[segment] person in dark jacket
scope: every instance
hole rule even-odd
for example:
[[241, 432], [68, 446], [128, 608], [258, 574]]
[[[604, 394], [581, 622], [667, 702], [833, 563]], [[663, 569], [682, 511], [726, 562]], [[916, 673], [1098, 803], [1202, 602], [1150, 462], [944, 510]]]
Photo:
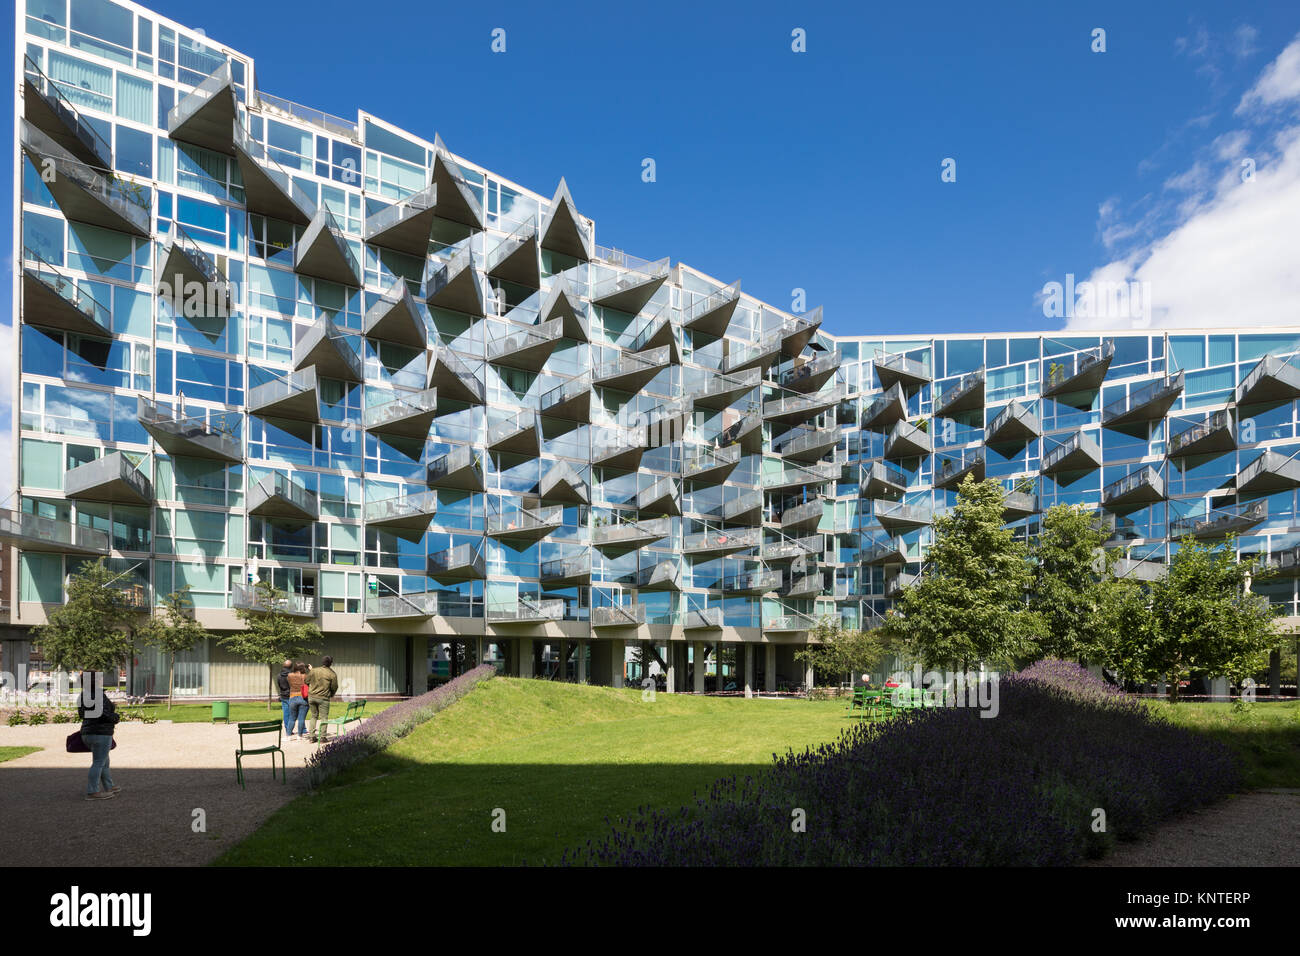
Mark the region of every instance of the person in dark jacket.
[[81, 735], [83, 743], [91, 750], [92, 762], [88, 777], [86, 800], [96, 800], [110, 799], [117, 796], [121, 788], [113, 784], [110, 772], [110, 755], [115, 727], [120, 718], [113, 703], [102, 691], [95, 693], [93, 678], [84, 688], [78, 702], [78, 713], [82, 720]]
[[291, 660], [286, 659], [276, 679], [279, 698], [282, 708], [282, 717], [284, 729], [287, 734], [292, 732], [290, 701], [290, 694], [291, 690], [289, 676], [295, 663]]
[[[308, 678], [309, 707], [308, 714], [308, 739], [313, 743], [324, 742], [327, 734], [327, 722], [332, 698], [337, 693], [339, 685], [337, 674], [332, 668], [333, 657], [325, 656], [320, 667], [312, 668]], [[320, 730], [319, 738], [317, 734], [318, 722]]]

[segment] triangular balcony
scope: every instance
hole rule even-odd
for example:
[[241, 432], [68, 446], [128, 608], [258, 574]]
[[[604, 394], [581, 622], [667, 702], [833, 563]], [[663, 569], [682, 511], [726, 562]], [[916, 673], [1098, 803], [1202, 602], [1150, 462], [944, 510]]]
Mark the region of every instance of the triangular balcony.
[[438, 596], [436, 592], [367, 594], [363, 614], [363, 620], [396, 620], [427, 619], [438, 615]]
[[1044, 475], [1053, 475], [1090, 472], [1100, 467], [1102, 459], [1101, 449], [1095, 440], [1087, 433], [1081, 431], [1075, 433], [1043, 454], [1041, 470]]
[[878, 523], [888, 532], [910, 531], [930, 524], [933, 519], [933, 513], [930, 507], [891, 501], [877, 500], [872, 501], [873, 513]]
[[647, 448], [647, 429], [643, 427], [594, 428], [592, 439], [592, 463], [611, 469], [623, 471], [636, 471]]
[[138, 505], [150, 505], [154, 499], [153, 484], [123, 452], [110, 452], [97, 459], [67, 470], [64, 475], [64, 495], [70, 499]]
[[893, 536], [881, 540], [875, 541], [862, 550], [862, 563], [869, 566], [879, 566], [906, 563], [906, 545], [901, 537]]
[[1139, 468], [1102, 489], [1102, 505], [1110, 511], [1121, 513], [1136, 510], [1166, 499], [1164, 479], [1154, 467], [1148, 465]]
[[552, 388], [541, 395], [539, 406], [540, 413], [549, 417], [584, 423], [590, 423], [592, 391], [591, 374], [587, 372]]
[[704, 561], [757, 548], [761, 545], [762, 532], [760, 528], [718, 528], [684, 536], [682, 549], [684, 554], [694, 561]]
[[591, 609], [591, 624], [593, 628], [604, 628], [637, 627], [646, 623], [646, 606], [641, 603], [612, 606], [595, 607]]
[[762, 453], [764, 441], [764, 421], [759, 415], [746, 415], [725, 428], [719, 436], [718, 441], [721, 446], [738, 446], [745, 455]]
[[314, 596], [296, 592], [279, 592], [278, 598], [272, 604], [260, 590], [251, 585], [236, 583], [231, 586], [230, 608], [258, 613], [277, 613], [299, 618], [314, 619], [318, 617], [319, 607]]
[[837, 406], [844, 397], [842, 391], [838, 386], [813, 394], [789, 394], [763, 403], [763, 419], [790, 425], [804, 422]]
[[14, 547], [23, 552], [46, 552], [95, 556], [108, 554], [110, 550], [110, 537], [106, 532], [65, 521], [17, 511], [2, 510], [0, 514], [0, 542]]
[[528, 221], [521, 224], [507, 237], [499, 241], [487, 252], [485, 271], [490, 277], [534, 289], [541, 289], [540, 255], [538, 241], [538, 232], [535, 221], [530, 217]]
[[316, 213], [316, 205], [293, 180], [289, 174], [267, 154], [266, 149], [237, 120], [233, 125], [233, 144], [235, 157], [241, 173], [245, 194], [245, 205], [248, 212], [262, 214], [300, 226], [309, 226]]
[[764, 494], [760, 491], [746, 491], [725, 501], [717, 514], [725, 524], [756, 527], [762, 524], [764, 513]]
[[349, 342], [349, 335], [338, 328], [326, 313], [322, 313], [296, 344], [293, 355], [293, 368], [298, 371], [311, 367], [322, 377], [357, 383], [363, 381], [363, 367], [361, 357]]
[[486, 578], [486, 560], [481, 542], [460, 544], [428, 555], [426, 571], [428, 576], [440, 582], [451, 580], [481, 580]]
[[645, 514], [680, 516], [681, 512], [680, 501], [680, 487], [677, 481], [670, 477], [660, 477], [638, 492], [636, 503], [638, 511]]
[[1003, 517], [1005, 522], [1014, 522], [1038, 514], [1040, 510], [1039, 501], [1037, 495], [1029, 492], [1011, 490], [1004, 492], [1003, 507]]
[[886, 354], [878, 351], [872, 363], [882, 389], [887, 390], [897, 384], [909, 393], [932, 381], [932, 376], [926, 364], [919, 360], [911, 358], [907, 353]]
[[1113, 359], [1115, 348], [1113, 339], [1106, 339], [1100, 346], [1051, 359], [1041, 387], [1041, 394], [1063, 404], [1079, 408], [1090, 408], [1092, 398], [1099, 389]]
[[1117, 578], [1125, 578], [1144, 581], [1159, 581], [1168, 575], [1169, 565], [1161, 561], [1129, 558], [1118, 558], [1113, 567], [1113, 572]]
[[863, 429], [875, 431], [886, 431], [907, 417], [907, 399], [901, 384], [895, 384], [873, 400], [863, 413], [860, 424]]
[[562, 334], [562, 320], [556, 319], [537, 325], [519, 325], [514, 323], [491, 320], [487, 323], [487, 359], [490, 363], [537, 372], [541, 371], [560, 341]]
[[719, 447], [716, 448], [697, 446], [684, 450], [681, 477], [684, 481], [694, 482], [697, 487], [723, 484], [740, 462], [741, 450], [738, 446]]
[[552, 199], [540, 230], [540, 244], [542, 248], [560, 253], [584, 262], [589, 261], [592, 255], [593, 228], [590, 222], [578, 213], [566, 183], [562, 178]]
[[670, 272], [670, 260], [666, 257], [655, 262], [640, 262], [633, 265], [630, 257], [623, 257], [614, 264], [624, 267], [618, 274], [593, 283], [590, 299], [594, 305], [633, 315], [638, 314], [667, 280]]
[[1286, 456], [1271, 450], [1265, 450], [1262, 454], [1241, 470], [1236, 478], [1236, 487], [1239, 492], [1270, 493], [1300, 487], [1300, 462], [1293, 456]]
[[876, 461], [863, 466], [860, 482], [862, 495], [867, 498], [878, 498], [892, 496], [901, 496], [906, 490], [909, 481], [906, 473], [881, 461]]
[[24, 88], [23, 117], [33, 124], [75, 159], [87, 165], [106, 170], [112, 168], [112, 151], [110, 146], [63, 92], [58, 85], [49, 80], [30, 56], [24, 54]]
[[1150, 422], [1164, 417], [1184, 391], [1184, 372], [1180, 371], [1155, 381], [1106, 406], [1102, 410], [1101, 421], [1104, 426], [1112, 428], [1127, 425]]
[[1042, 435], [1041, 421], [1030, 405], [1014, 399], [996, 415], [985, 431], [985, 445], [1022, 446]]
[[488, 623], [494, 625], [525, 624], [539, 624], [551, 621], [560, 621], [564, 619], [567, 602], [563, 599], [541, 599], [519, 594], [514, 604], [488, 605], [486, 615]]
[[887, 599], [896, 600], [900, 598], [904, 590], [921, 580], [919, 574], [901, 572], [890, 578], [886, 583], [884, 592]]
[[456, 401], [474, 405], [483, 405], [486, 397], [485, 385], [461, 360], [452, 350], [443, 345], [438, 345], [430, 355], [427, 383], [429, 387], [436, 388], [443, 399]]
[[493, 452], [505, 452], [535, 457], [540, 454], [543, 443], [539, 419], [533, 411], [522, 410], [501, 421], [492, 422], [488, 425], [487, 440], [489, 450]]
[[681, 325], [689, 330], [721, 338], [725, 333], [740, 301], [740, 281], [709, 295], [696, 298], [681, 310]]
[[[213, 424], [203, 417], [176, 418], [162, 413], [156, 406], [141, 396], [137, 404], [137, 419], [145, 430], [163, 450], [170, 455], [235, 463], [243, 460], [242, 445], [237, 432]], [[253, 397], [250, 392], [250, 404]]]
[[172, 234], [163, 252], [163, 259], [158, 278], [159, 297], [169, 300], [173, 313], [193, 318], [224, 318], [231, 314], [233, 292], [227, 278], [213, 257], [199, 246], [178, 221], [172, 224]]
[[738, 374], [730, 375], [712, 370], [704, 370], [699, 384], [685, 389], [699, 407], [717, 410], [725, 409], [754, 390], [760, 384], [761, 374], [758, 369], [750, 369]]
[[799, 356], [822, 325], [822, 307], [818, 307], [802, 315], [785, 321], [781, 328], [781, 347], [784, 355], [791, 358]]
[[589, 550], [585, 550], [580, 553], [564, 557], [543, 561], [540, 566], [540, 582], [549, 587], [563, 587], [590, 584], [592, 572], [592, 558]]
[[761, 486], [766, 491], [805, 488], [813, 488], [831, 483], [839, 478], [842, 468], [838, 462], [820, 462], [809, 465], [802, 465], [787, 461], [781, 463], [781, 467], [774, 471], [764, 471], [761, 476]]
[[359, 287], [363, 284], [360, 275], [360, 269], [349, 242], [331, 212], [325, 205], [321, 205], [295, 246], [294, 261], [294, 271], [298, 274], [321, 279], [352, 287]]
[[428, 465], [426, 475], [428, 485], [433, 488], [480, 492], [485, 490], [484, 475], [481, 459], [477, 451], [472, 446], [458, 446], [434, 460]]
[[816, 629], [819, 623], [818, 619], [806, 613], [782, 609], [787, 613], [764, 619], [762, 626], [764, 633], [782, 633], [811, 631]]
[[559, 318], [562, 323], [563, 337], [580, 342], [590, 342], [590, 331], [585, 304], [572, 291], [567, 280], [561, 275], [554, 278], [551, 288], [544, 297], [540, 313], [541, 321], [547, 321]]
[[796, 364], [780, 374], [776, 383], [783, 389], [804, 393], [820, 391], [825, 384], [832, 378], [842, 365], [843, 356], [840, 349], [828, 352], [823, 352]]
[[786, 574], [783, 587], [780, 592], [781, 596], [788, 599], [799, 598], [813, 598], [821, 595], [825, 589], [824, 575], [819, 571], [802, 574], [796, 574], [791, 571]]
[[47, 262], [33, 251], [24, 247], [21, 314], [24, 324], [67, 331], [82, 335], [108, 339], [112, 338], [111, 311], [96, 299], [73, 278]]
[[1223, 508], [1209, 510], [1206, 514], [1180, 517], [1169, 522], [1169, 537], [1174, 540], [1189, 535], [1199, 540], [1222, 538], [1229, 534], [1241, 534], [1266, 521], [1268, 517], [1268, 502], [1266, 498], [1254, 501], [1237, 503]]
[[823, 458], [838, 446], [841, 436], [838, 428], [810, 428], [798, 426], [773, 443], [775, 452], [782, 457], [793, 461], [804, 462], [816, 462]]
[[1263, 562], [1263, 568], [1278, 577], [1287, 579], [1300, 577], [1300, 546], [1294, 546], [1269, 553]]
[[892, 460], [900, 460], [928, 455], [932, 449], [932, 441], [929, 432], [907, 421], [898, 421], [885, 440], [883, 457]]
[[1274, 405], [1300, 398], [1300, 369], [1296, 363], [1296, 354], [1285, 357], [1268, 355], [1261, 359], [1243, 379], [1236, 389], [1236, 401], [1238, 405], [1250, 404]]
[[463, 224], [479, 231], [483, 230], [485, 222], [482, 206], [474, 190], [458, 164], [447, 149], [439, 136], [435, 133], [434, 148], [434, 163], [431, 175], [431, 183], [436, 189], [436, 213], [439, 218]]
[[590, 505], [590, 486], [574, 469], [568, 462], [558, 461], [550, 464], [547, 470], [542, 476], [538, 485], [538, 495], [543, 500], [579, 505]]
[[437, 189], [430, 185], [399, 202], [386, 207], [371, 215], [364, 221], [363, 234], [366, 243], [424, 259], [428, 256], [430, 239], [436, 213]]
[[229, 61], [222, 63], [206, 78], [168, 112], [167, 129], [169, 138], [228, 155], [234, 152], [232, 134], [238, 114], [236, 94]]
[[670, 518], [664, 517], [638, 521], [626, 520], [613, 524], [599, 524], [593, 527], [591, 533], [592, 545], [608, 556], [618, 556], [651, 545], [671, 535], [672, 525]]
[[781, 353], [782, 339], [779, 332], [763, 337], [757, 341], [741, 342], [725, 338], [725, 350], [722, 367], [724, 373], [731, 374], [755, 368], [765, 375], [767, 371], [777, 360]]
[[947, 386], [934, 400], [934, 415], [950, 416], [954, 414], [983, 408], [986, 394], [985, 379], [985, 371], [983, 367], [975, 371], [962, 376]]
[[969, 474], [976, 482], [983, 481], [985, 476], [985, 457], [983, 449], [969, 449], [957, 455], [936, 456], [933, 481], [935, 487], [954, 491]]
[[782, 512], [779, 521], [780, 528], [782, 533], [789, 536], [799, 536], [806, 533], [816, 531], [824, 516], [824, 506], [822, 500], [815, 499], [791, 507]]
[[723, 609], [719, 606], [689, 610], [683, 624], [684, 630], [721, 630], [724, 625]]
[[1177, 458], [1204, 455], [1220, 455], [1236, 449], [1237, 445], [1233, 415], [1231, 409], [1220, 409], [1208, 414], [1200, 421], [1169, 437], [1166, 455], [1170, 458]]
[[364, 519], [367, 527], [379, 529], [411, 542], [419, 542], [428, 530], [436, 514], [438, 501], [436, 491], [431, 490], [364, 502]]
[[724, 576], [721, 580], [720, 589], [728, 594], [739, 594], [756, 595], [777, 591], [782, 585], [783, 576], [781, 570], [755, 569]]
[[670, 350], [667, 345], [644, 352], [619, 352], [616, 357], [595, 367], [592, 380], [596, 386], [611, 388], [630, 393], [639, 392], [663, 370], [669, 366]]
[[763, 561], [769, 563], [795, 562], [805, 566], [809, 559], [815, 559], [824, 552], [825, 546], [821, 534], [814, 534], [796, 538], [787, 536], [777, 530], [776, 537], [762, 542], [760, 554]]
[[145, 238], [150, 236], [150, 200], [152, 193], [148, 187], [129, 185], [108, 172], [83, 163], [24, 118], [21, 124], [21, 147], [33, 164], [61, 212], [67, 219]]
[[638, 569], [635, 573], [632, 583], [639, 590], [681, 591], [681, 565], [677, 559], [667, 559]]
[[677, 328], [672, 319], [672, 306], [665, 305], [655, 313], [643, 319], [638, 331], [628, 349], [632, 352], [643, 352], [664, 347], [668, 348], [673, 362], [680, 363], [680, 351]]
[[520, 507], [505, 511], [491, 512], [487, 515], [486, 532], [489, 537], [501, 540], [535, 542], [546, 537], [563, 526], [564, 508], [561, 504], [553, 506], [526, 508]]
[[425, 281], [426, 302], [430, 307], [446, 309], [481, 318], [486, 315], [482, 275], [478, 267], [471, 247], [466, 245], [447, 260], [430, 259], [426, 268]]
[[422, 351], [428, 347], [428, 329], [405, 279], [398, 278], [383, 296], [374, 302], [363, 318], [363, 333], [365, 337], [398, 344]]
[[251, 515], [269, 519], [277, 519], [298, 522], [314, 522], [320, 518], [319, 497], [284, 473], [274, 472], [250, 485], [247, 501], [247, 511]]

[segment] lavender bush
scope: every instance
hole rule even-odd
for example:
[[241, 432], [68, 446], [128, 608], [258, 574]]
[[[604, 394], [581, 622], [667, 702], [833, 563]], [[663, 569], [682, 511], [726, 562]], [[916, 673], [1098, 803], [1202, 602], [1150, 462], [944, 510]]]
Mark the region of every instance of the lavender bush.
[[[697, 865], [1067, 865], [1106, 853], [1116, 837], [1130, 838], [1172, 815], [1218, 800], [1240, 785], [1239, 769], [1227, 748], [1210, 739], [1164, 722], [1142, 703], [1113, 690], [1076, 665], [1051, 660], [1000, 681], [1000, 714], [990, 720], [971, 707], [910, 711], [884, 722], [856, 725], [835, 742], [777, 758], [773, 771], [758, 777], [721, 779], [689, 809], [649, 811], [619, 822], [606, 838], [564, 855], [567, 864], [692, 866]], [[1106, 833], [1093, 832], [1096, 809], [1105, 811]], [[804, 811], [806, 832], [794, 832], [795, 809]]]
[[395, 704], [322, 746], [306, 760], [308, 787], [315, 788], [329, 778], [364, 759], [383, 750], [430, 719], [437, 713], [464, 696], [476, 686], [496, 673], [494, 666], [484, 664], [477, 667], [429, 692]]

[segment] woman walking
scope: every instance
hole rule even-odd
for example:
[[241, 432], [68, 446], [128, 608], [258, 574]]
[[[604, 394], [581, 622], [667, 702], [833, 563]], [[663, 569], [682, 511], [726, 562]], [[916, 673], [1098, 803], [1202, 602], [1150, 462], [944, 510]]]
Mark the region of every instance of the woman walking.
[[122, 789], [112, 783], [110, 771], [110, 755], [115, 727], [120, 718], [112, 701], [101, 690], [97, 695], [94, 690], [94, 677], [84, 685], [78, 703], [78, 713], [82, 720], [81, 731], [82, 740], [93, 755], [88, 777], [86, 800], [101, 800], [115, 798]]
[[303, 691], [307, 681], [307, 664], [299, 662], [288, 675], [289, 691], [289, 705], [288, 740], [304, 740], [306, 736], [306, 720], [309, 701]]

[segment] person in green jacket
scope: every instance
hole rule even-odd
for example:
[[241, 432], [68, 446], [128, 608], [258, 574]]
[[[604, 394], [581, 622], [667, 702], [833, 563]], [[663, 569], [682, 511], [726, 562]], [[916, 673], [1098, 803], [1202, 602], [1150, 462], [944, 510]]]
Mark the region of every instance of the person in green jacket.
[[[307, 735], [311, 743], [322, 742], [326, 739], [330, 702], [338, 689], [339, 681], [336, 673], [332, 668], [333, 659], [329, 656], [324, 656], [321, 666], [311, 669], [308, 680], [308, 712]], [[318, 739], [317, 732], [318, 720], [320, 724], [320, 734]]]

